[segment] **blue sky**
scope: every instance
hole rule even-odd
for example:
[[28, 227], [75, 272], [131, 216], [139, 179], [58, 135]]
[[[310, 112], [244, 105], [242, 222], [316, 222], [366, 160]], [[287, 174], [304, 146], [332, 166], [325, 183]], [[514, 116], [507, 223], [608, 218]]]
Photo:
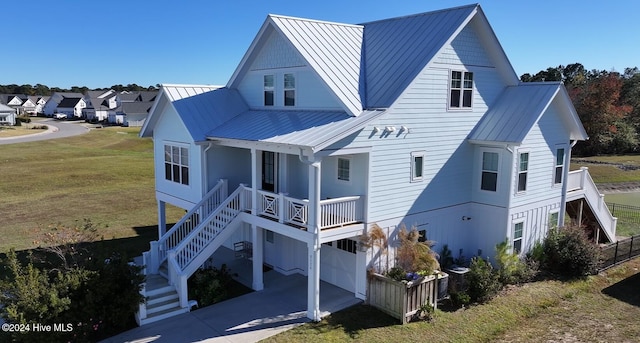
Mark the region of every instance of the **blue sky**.
[[[325, 0], [321, 1], [289, 0], [222, 1], [218, 0], [166, 0], [148, 1], [130, 0], [92, 1], [61, 0], [56, 2], [37, 0], [21, 1], [11, 0], [9, 4], [3, 3], [3, 47], [0, 56], [0, 84], [43, 84], [53, 87], [85, 86], [94, 88], [133, 83], [144, 86], [162, 83], [225, 84], [269, 13], [356, 24], [364, 22], [470, 4], [474, 1], [442, 0]], [[580, 62], [588, 69], [623, 71], [625, 67], [640, 66], [640, 0], [587, 1], [583, 0], [527, 1], [485, 0], [480, 3], [517, 74], [535, 73], [550, 66]]]

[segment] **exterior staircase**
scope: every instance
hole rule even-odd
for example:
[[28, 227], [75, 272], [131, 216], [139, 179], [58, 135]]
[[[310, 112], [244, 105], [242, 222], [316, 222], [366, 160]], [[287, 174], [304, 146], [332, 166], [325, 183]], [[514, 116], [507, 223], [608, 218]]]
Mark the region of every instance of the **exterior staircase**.
[[150, 243], [151, 247], [150, 251], [143, 253], [143, 263], [145, 267], [146, 281], [141, 292], [146, 299], [145, 303], [141, 305], [135, 318], [140, 326], [183, 313], [189, 312], [192, 306], [198, 304], [187, 299], [187, 280], [235, 231], [240, 225], [241, 221], [237, 216], [246, 207], [241, 202], [244, 185], [239, 186], [231, 195], [227, 196], [227, 184], [225, 180], [221, 180], [216, 186], [177, 223], [158, 240]]
[[[604, 200], [604, 195], [599, 192], [588, 171], [588, 167], [583, 167], [579, 170], [575, 170], [568, 173], [566, 202], [567, 204], [567, 213], [572, 217], [581, 219], [582, 224], [590, 226], [595, 230], [595, 240], [602, 241], [616, 242], [616, 232], [617, 218], [611, 214]], [[604, 237], [600, 237], [600, 232], [604, 233]], [[587, 208], [584, 208], [583, 204], [588, 204]]]

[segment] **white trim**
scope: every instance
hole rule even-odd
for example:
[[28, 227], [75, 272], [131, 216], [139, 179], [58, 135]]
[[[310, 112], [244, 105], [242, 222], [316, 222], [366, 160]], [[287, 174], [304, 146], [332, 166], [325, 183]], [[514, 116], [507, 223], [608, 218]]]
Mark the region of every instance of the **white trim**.
[[[529, 176], [531, 157], [530, 148], [525, 148], [523, 149], [518, 149], [516, 154], [515, 177], [515, 195], [522, 195], [526, 194], [529, 181]], [[526, 171], [522, 172], [526, 174], [526, 179], [524, 187], [524, 190], [519, 190], [520, 182], [520, 175], [521, 173], [520, 169], [521, 155], [523, 154], [527, 154], [527, 167]]]
[[[424, 151], [413, 151], [415, 152], [411, 152], [410, 157], [411, 155], [410, 162], [410, 182], [421, 182], [424, 180], [425, 164], [425, 158], [426, 152]], [[416, 157], [422, 157], [421, 175], [416, 177], [415, 173], [416, 161]]]
[[[500, 192], [500, 182], [502, 162], [501, 154], [501, 150], [494, 148], [483, 148], [479, 150], [479, 172], [477, 172], [478, 184], [478, 190], [482, 192], [487, 192], [491, 194], [496, 194]], [[484, 173], [483, 162], [484, 158], [484, 153], [495, 153], [498, 157], [497, 171], [496, 169], [495, 173], [497, 174], [496, 179], [496, 187], [495, 191], [482, 188], [482, 174]], [[495, 172], [491, 170], [490, 170], [486, 170], [489, 172]]]
[[[344, 155], [336, 158], [336, 182], [337, 182], [341, 184], [351, 184], [353, 176], [352, 169], [353, 171], [352, 164], [352, 156], [348, 155]], [[348, 161], [348, 179], [346, 180], [340, 178], [340, 160], [344, 160]]]
[[512, 224], [510, 241], [512, 249], [513, 250], [511, 251], [515, 253], [515, 240], [516, 242], [515, 233], [516, 225], [521, 224], [522, 224], [522, 228], [521, 237], [517, 238], [520, 242], [520, 251], [516, 254], [520, 255], [522, 253], [525, 246], [524, 244], [525, 230], [525, 224], [526, 218], [522, 218], [515, 221], [513, 221]]
[[[162, 169], [163, 177], [160, 179], [165, 182], [169, 182], [172, 184], [176, 184], [186, 188], [191, 188], [193, 181], [192, 174], [193, 163], [192, 159], [193, 155], [193, 152], [191, 148], [191, 144], [187, 143], [168, 140], [162, 140], [162, 158], [160, 161], [162, 164]], [[179, 163], [175, 163], [173, 160], [169, 162], [173, 165], [178, 165], [180, 168], [180, 180], [179, 182], [172, 179], [167, 179], [166, 170], [166, 148], [171, 147], [171, 151], [175, 147], [180, 149], [180, 159]], [[188, 157], [187, 158], [187, 164], [185, 165], [182, 164], [182, 149], [186, 149]], [[183, 166], [187, 168], [187, 184], [183, 183], [183, 177], [182, 170]]]
[[[297, 73], [293, 72], [282, 72], [282, 101], [283, 99], [282, 106], [284, 108], [293, 108], [298, 107], [298, 98], [297, 94], [298, 86], [298, 80]], [[293, 91], [294, 93], [293, 99], [294, 105], [286, 105], [286, 91]], [[293, 81], [294, 85], [291, 89], [286, 87], [286, 75], [293, 75]]]
[[[449, 68], [447, 80], [448, 80], [447, 89], [447, 111], [456, 112], [464, 112], [473, 111], [474, 107], [474, 96], [476, 92], [475, 83], [474, 72], [462, 67], [457, 69]], [[460, 106], [456, 107], [451, 107], [452, 77], [452, 72], [461, 72], [460, 96], [459, 101]], [[465, 107], [461, 105], [464, 101], [464, 90], [469, 88], [464, 87], [465, 76], [468, 72], [472, 75], [471, 98], [471, 102], [470, 107]]]
[[[554, 145], [553, 156], [552, 179], [551, 184], [553, 188], [563, 187], [561, 186], [566, 182], [565, 176], [565, 172], [568, 168], [567, 160], [568, 160], [567, 156], [569, 148], [567, 144], [563, 143]], [[561, 183], [555, 183], [556, 177], [556, 170], [559, 166], [557, 163], [557, 155], [559, 149], [564, 149], [563, 162], [562, 166], [563, 170], [562, 169]]]

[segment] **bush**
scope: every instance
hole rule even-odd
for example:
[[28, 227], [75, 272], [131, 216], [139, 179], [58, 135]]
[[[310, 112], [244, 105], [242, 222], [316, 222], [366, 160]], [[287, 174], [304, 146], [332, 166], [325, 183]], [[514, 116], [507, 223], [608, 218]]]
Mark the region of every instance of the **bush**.
[[215, 267], [209, 268], [198, 269], [188, 280], [188, 290], [190, 299], [196, 299], [200, 307], [207, 306], [231, 298], [236, 295], [230, 293], [230, 290], [237, 288], [233, 279], [233, 275], [224, 263], [219, 270]]
[[496, 245], [496, 259], [498, 267], [498, 279], [502, 285], [517, 284], [532, 280], [538, 274], [538, 264], [536, 261], [527, 258], [521, 259], [517, 254], [509, 252], [510, 247], [507, 240], [506, 240]]
[[475, 257], [471, 260], [469, 272], [465, 276], [468, 286], [467, 292], [472, 302], [477, 302], [482, 303], [487, 301], [494, 297], [502, 287], [502, 285], [499, 280], [499, 275], [497, 271], [495, 271], [489, 261], [483, 259], [478, 257]]
[[582, 228], [575, 226], [570, 226], [562, 228], [550, 230], [543, 243], [543, 254], [541, 263], [544, 269], [549, 272], [556, 275], [569, 278], [580, 278], [597, 273], [600, 261], [600, 252], [598, 248], [594, 243], [590, 242], [585, 232]]

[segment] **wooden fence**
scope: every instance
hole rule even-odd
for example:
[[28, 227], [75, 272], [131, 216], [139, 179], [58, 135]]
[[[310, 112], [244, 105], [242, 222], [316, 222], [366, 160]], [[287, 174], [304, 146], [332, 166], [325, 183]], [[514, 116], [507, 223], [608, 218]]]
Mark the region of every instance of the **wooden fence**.
[[601, 247], [601, 252], [602, 260], [600, 270], [604, 270], [631, 259], [640, 255], [640, 235], [636, 235]]
[[[438, 288], [440, 283], [447, 280], [448, 276], [446, 273], [428, 276], [418, 281], [405, 283], [397, 281], [383, 275], [373, 273], [369, 278], [369, 289], [368, 300], [370, 305], [375, 307], [391, 316], [400, 320], [405, 324], [411, 320], [420, 310], [423, 305], [428, 304], [436, 308], [439, 292]], [[446, 288], [446, 284], [440, 287]]]

